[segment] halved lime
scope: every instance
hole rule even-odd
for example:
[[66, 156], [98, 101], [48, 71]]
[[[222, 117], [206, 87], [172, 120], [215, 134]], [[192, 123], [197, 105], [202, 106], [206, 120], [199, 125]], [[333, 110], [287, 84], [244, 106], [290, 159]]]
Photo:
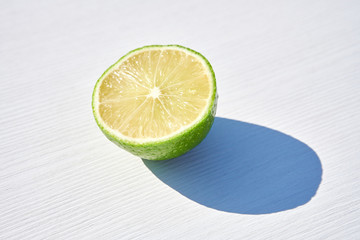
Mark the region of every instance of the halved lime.
[[200, 143], [205, 137], [211, 128], [216, 111], [217, 97], [215, 75], [209, 62], [201, 54], [190, 49], [177, 45], [154, 45], [135, 49], [124, 56], [108, 69], [97, 82], [93, 91], [92, 106], [95, 119], [100, 128], [108, 138], [122, 148], [142, 158], [150, 160], [163, 160], [177, 157], [188, 151]]

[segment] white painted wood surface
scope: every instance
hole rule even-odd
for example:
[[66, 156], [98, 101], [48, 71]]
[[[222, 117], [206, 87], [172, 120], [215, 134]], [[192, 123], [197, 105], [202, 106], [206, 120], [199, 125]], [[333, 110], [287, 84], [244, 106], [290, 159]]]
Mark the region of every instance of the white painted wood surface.
[[[360, 193], [359, 189], [360, 149], [360, 1], [339, 0], [321, 1], [137, 1], [1, 1], [0, 6], [0, 107], [0, 239], [360, 239]], [[203, 53], [213, 65], [217, 78], [220, 97], [216, 122], [208, 138], [198, 147], [182, 158], [156, 166], [131, 155], [115, 146], [104, 137], [96, 125], [91, 112], [91, 94], [95, 82], [105, 69], [130, 50], [144, 45], [174, 43], [184, 45]], [[308, 155], [299, 155], [295, 150], [300, 144]], [[289, 161], [296, 159], [295, 165], [283, 162], [289, 156]], [[232, 134], [233, 141], [223, 132], [222, 128]], [[251, 158], [260, 161], [260, 165], [252, 165]], [[276, 145], [277, 135], [284, 145]], [[249, 126], [255, 126], [258, 131], [253, 132]], [[277, 168], [278, 156], [283, 160]], [[309, 165], [301, 165], [301, 158]], [[302, 181], [302, 173], [309, 177]], [[292, 148], [285, 147], [293, 141]]]

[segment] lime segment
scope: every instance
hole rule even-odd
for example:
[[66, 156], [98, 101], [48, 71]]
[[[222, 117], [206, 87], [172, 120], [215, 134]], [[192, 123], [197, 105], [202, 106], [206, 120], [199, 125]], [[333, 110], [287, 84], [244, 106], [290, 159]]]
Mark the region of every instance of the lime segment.
[[[149, 46], [134, 50], [122, 58], [105, 72], [96, 84], [93, 95], [93, 110], [96, 121], [107, 137], [122, 147], [136, 155], [150, 159], [149, 154], [153, 160], [173, 157], [191, 149], [178, 151], [169, 143], [180, 140], [193, 128], [201, 128], [201, 122], [211, 116], [212, 123], [216, 107], [216, 86], [214, 74], [208, 61], [200, 54], [184, 47], [173, 45], [166, 46]], [[149, 147], [153, 148], [159, 147], [159, 154], [152, 153]], [[192, 138], [203, 138], [202, 134], [196, 133]], [[167, 150], [163, 149], [164, 144], [169, 146]], [[203, 131], [209, 131], [211, 125]], [[201, 139], [194, 142], [201, 142]]]

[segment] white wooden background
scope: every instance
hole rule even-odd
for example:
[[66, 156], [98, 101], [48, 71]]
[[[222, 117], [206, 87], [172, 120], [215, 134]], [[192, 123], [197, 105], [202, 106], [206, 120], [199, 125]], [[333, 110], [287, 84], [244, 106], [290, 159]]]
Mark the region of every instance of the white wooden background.
[[[47, 1], [25, 1], [1, 1], [0, 8], [0, 239], [360, 239], [360, 192], [359, 188], [360, 152], [360, 0], [251, 1]], [[91, 108], [91, 97], [93, 86], [104, 70], [124, 54], [135, 48], [151, 44], [180, 44], [194, 49], [204, 54], [212, 64], [216, 74], [220, 98], [215, 125], [207, 139], [190, 153], [178, 159], [162, 163], [149, 163], [127, 153], [108, 141], [101, 133], [93, 119]]]

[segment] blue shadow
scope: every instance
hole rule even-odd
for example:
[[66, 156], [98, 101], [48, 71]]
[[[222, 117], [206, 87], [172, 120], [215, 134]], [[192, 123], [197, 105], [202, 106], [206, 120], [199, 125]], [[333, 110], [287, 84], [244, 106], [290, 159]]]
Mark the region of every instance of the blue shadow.
[[143, 160], [146, 166], [163, 182], [183, 195], [196, 202], [205, 206], [222, 211], [245, 214], [267, 214], [295, 208], [308, 202], [316, 193], [322, 178], [322, 169], [320, 161], [317, 155], [310, 147], [296, 139], [281, 132], [264, 127], [239, 121], [217, 117], [209, 134], [203, 142], [191, 151], [184, 155], [175, 159], [164, 161], [155, 161]]

